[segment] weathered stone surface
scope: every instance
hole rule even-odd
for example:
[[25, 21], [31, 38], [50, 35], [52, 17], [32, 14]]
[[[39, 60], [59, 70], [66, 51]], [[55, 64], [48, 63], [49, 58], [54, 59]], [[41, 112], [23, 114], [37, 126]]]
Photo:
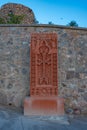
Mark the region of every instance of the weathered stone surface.
[[[0, 91], [4, 100], [4, 102], [1, 98], [0, 103], [3, 103], [7, 104], [12, 103], [12, 105], [21, 107], [23, 104], [23, 100], [27, 94], [28, 96], [29, 94], [29, 66], [30, 58], [29, 60], [30, 54], [30, 33], [35, 32], [56, 32], [58, 35], [58, 82], [59, 96], [65, 97], [65, 107], [67, 111], [69, 107], [73, 110], [77, 108], [81, 110], [81, 113], [83, 113], [87, 114], [87, 101], [86, 97], [87, 89], [87, 29], [81, 29], [77, 28], [77, 29], [70, 28], [66, 28], [50, 26], [50, 27], [38, 25], [37, 27], [35, 26], [15, 26], [15, 27], [11, 25], [6, 27], [3, 25], [4, 26], [0, 26]], [[66, 100], [68, 98], [69, 101]]]
[[80, 78], [79, 77], [79, 73], [77, 73], [74, 71], [67, 71], [66, 75], [66, 79]]
[[86, 102], [87, 100], [87, 92], [82, 91], [84, 92], [83, 97]]
[[7, 95], [4, 93], [6, 92], [0, 91], [0, 103], [2, 104], [6, 104], [7, 102]]
[[[23, 15], [24, 17], [22, 21], [21, 20], [21, 24], [30, 24], [34, 23], [35, 18], [34, 15], [33, 11], [29, 8], [21, 4], [12, 3], [8, 3], [4, 5], [3, 5], [0, 10], [0, 16], [2, 19], [3, 17], [5, 21], [8, 21], [9, 17], [8, 14], [13, 13], [11, 14], [18, 15]], [[8, 44], [12, 44], [12, 42], [8, 42]], [[12, 30], [14, 30], [13, 27]], [[19, 31], [18, 32], [19, 34]]]

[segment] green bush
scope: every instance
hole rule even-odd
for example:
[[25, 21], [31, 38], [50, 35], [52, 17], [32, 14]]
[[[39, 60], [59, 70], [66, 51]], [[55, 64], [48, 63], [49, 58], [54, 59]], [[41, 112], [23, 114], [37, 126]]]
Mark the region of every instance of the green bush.
[[5, 20], [2, 18], [0, 18], [0, 24], [5, 24]]
[[6, 21], [4, 18], [0, 18], [0, 24], [21, 24], [24, 18], [24, 15], [20, 15], [8, 14], [8, 17]]
[[72, 20], [70, 23], [69, 22], [67, 26], [78, 27], [78, 25], [76, 21]]

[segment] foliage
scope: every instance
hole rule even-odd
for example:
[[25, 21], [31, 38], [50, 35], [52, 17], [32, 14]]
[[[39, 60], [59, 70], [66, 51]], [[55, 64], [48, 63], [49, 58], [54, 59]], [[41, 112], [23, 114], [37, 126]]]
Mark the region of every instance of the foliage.
[[70, 23], [69, 22], [67, 26], [78, 27], [78, 23], [77, 25], [76, 21], [72, 20]]
[[39, 22], [35, 17], [34, 20], [34, 24], [39, 24]]
[[0, 18], [0, 24], [5, 24], [5, 20], [2, 18]]
[[7, 21], [7, 24], [20, 24], [24, 17], [24, 15], [20, 15], [8, 14], [9, 18]]
[[8, 14], [8, 17], [6, 21], [4, 18], [0, 18], [0, 24], [21, 24], [22, 21], [24, 17], [24, 15], [20, 15]]
[[47, 23], [50, 25], [54, 24], [50, 21], [50, 22]]

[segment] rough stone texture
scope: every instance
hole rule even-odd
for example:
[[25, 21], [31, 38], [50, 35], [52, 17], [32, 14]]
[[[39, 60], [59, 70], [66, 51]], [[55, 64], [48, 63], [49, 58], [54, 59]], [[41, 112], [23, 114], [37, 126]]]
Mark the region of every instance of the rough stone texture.
[[25, 6], [21, 4], [12, 3], [8, 3], [4, 5], [3, 5], [0, 10], [0, 16], [2, 19], [3, 17], [5, 21], [7, 21], [9, 17], [8, 15], [9, 13], [13, 13], [15, 15], [23, 15], [24, 17], [22, 21], [21, 20], [21, 24], [30, 24], [34, 23], [35, 17], [33, 12], [30, 8]]
[[70, 113], [74, 113], [87, 114], [87, 29], [77, 28], [69, 28], [60, 26], [36, 25], [2, 25], [4, 26], [0, 26], [0, 103], [21, 107], [23, 103], [25, 96], [29, 94], [29, 53], [30, 37], [30, 33], [35, 32], [56, 32], [58, 35], [58, 50], [59, 48], [58, 55], [58, 75], [59, 73], [58, 82], [59, 86], [58, 84], [59, 93], [60, 97], [64, 97], [65, 101], [65, 108], [66, 112]]

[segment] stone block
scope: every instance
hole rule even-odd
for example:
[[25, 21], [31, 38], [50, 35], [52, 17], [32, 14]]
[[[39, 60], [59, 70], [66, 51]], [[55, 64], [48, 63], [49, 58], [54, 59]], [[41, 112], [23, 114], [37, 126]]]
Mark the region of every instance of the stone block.
[[31, 43], [30, 56], [31, 60], [30, 67], [30, 98], [26, 98], [24, 102], [24, 115], [63, 115], [64, 113], [64, 100], [61, 98], [56, 97], [58, 96], [58, 69], [57, 62], [58, 64], [57, 57], [57, 34], [55, 33], [33, 33], [31, 36]]
[[51, 115], [57, 115], [55, 116], [59, 115], [57, 116], [61, 115], [64, 115], [64, 99], [63, 98], [53, 97], [29, 97], [31, 98], [27, 97], [24, 102], [24, 115], [46, 115], [44, 116]]

